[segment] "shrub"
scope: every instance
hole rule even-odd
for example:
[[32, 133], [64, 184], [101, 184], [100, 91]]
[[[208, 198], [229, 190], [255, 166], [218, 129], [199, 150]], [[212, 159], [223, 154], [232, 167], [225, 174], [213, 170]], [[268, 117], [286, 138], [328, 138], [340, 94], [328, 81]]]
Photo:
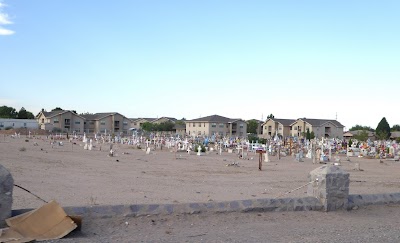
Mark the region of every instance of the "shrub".
[[198, 147], [201, 146], [201, 152], [206, 152], [205, 146], [201, 144], [195, 144], [191, 147], [193, 147], [193, 151], [198, 152]]
[[11, 130], [12, 128], [12, 126], [9, 126], [5, 127], [5, 130]]

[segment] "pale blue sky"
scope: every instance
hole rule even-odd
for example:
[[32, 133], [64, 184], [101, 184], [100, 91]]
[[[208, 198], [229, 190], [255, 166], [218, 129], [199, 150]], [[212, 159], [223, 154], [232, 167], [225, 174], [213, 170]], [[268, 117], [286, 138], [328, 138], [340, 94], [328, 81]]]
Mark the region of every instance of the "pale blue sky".
[[36, 114], [42, 108], [49, 110], [57, 106], [82, 112], [119, 112], [129, 117], [157, 117], [166, 116], [191, 119], [214, 114], [245, 119], [258, 118], [272, 113], [278, 118], [311, 118], [334, 119], [337, 111], [339, 121], [348, 128], [356, 124], [367, 125], [375, 128], [382, 117], [386, 117], [390, 125], [400, 123], [399, 101], [400, 81], [400, 1], [337, 0], [333, 1], [244, 1], [202, 0], [184, 1], [152, 0], [108, 1], [0, 0], [0, 105], [23, 106]]

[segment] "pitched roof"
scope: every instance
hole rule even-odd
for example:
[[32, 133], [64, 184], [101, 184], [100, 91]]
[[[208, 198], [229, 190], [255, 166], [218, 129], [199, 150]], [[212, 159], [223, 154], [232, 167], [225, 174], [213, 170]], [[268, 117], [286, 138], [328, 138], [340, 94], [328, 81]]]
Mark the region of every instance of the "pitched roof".
[[118, 112], [106, 112], [104, 113], [87, 114], [81, 116], [83, 117], [87, 120], [99, 120], [105, 117], [112, 115], [119, 114]]
[[61, 114], [68, 112], [65, 110], [57, 110], [55, 111], [49, 111], [51, 112], [44, 111], [40, 112], [46, 117], [48, 118]]
[[137, 118], [133, 119], [134, 118], [130, 119], [134, 122], [140, 120], [147, 120], [145, 121], [151, 122], [157, 119], [158, 118]]
[[278, 119], [272, 118], [272, 120], [274, 120], [276, 122], [280, 123], [284, 126], [289, 126], [297, 120], [289, 119]]
[[69, 112], [70, 112], [77, 116], [85, 119], [85, 117], [81, 115], [79, 115], [69, 110], [54, 110], [56, 111], [52, 111], [48, 112], [46, 111], [42, 111], [35, 117], [38, 117], [41, 113], [47, 118], [49, 118], [59, 115]]
[[151, 121], [154, 122], [158, 120], [163, 119], [165, 119], [163, 118], [170, 120], [174, 122], [178, 121], [177, 120], [176, 118], [168, 117], [159, 117], [161, 118], [157, 118]]
[[236, 119], [232, 119], [225, 117], [217, 115], [210, 115], [212, 116], [208, 116], [195, 119], [191, 120], [187, 120], [190, 122], [217, 122], [228, 123]]
[[391, 131], [391, 136], [389, 137], [394, 138], [399, 138], [400, 136], [400, 132], [398, 131], [393, 131], [392, 133]]
[[[341, 123], [335, 120], [319, 119], [312, 119], [304, 118], [300, 118], [295, 121], [300, 120], [301, 120], [306, 122], [313, 126], [321, 126], [326, 123], [329, 122], [333, 123], [335, 126], [340, 127], [344, 127]], [[292, 125], [294, 123], [293, 121]]]
[[297, 120], [291, 119], [281, 119], [269, 118], [261, 125], [266, 125], [264, 124], [270, 120], [274, 121], [275, 122], [281, 123], [284, 126], [289, 126], [295, 122]]

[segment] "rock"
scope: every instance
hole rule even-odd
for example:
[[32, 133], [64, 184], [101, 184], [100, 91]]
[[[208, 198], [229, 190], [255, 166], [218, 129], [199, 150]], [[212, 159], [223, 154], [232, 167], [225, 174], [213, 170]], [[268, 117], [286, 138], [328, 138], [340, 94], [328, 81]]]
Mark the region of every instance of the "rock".
[[5, 226], [5, 222], [4, 220], [10, 217], [11, 217], [12, 203], [12, 197], [14, 182], [13, 178], [11, 174], [6, 168], [1, 165], [0, 166], [0, 227], [4, 227]]

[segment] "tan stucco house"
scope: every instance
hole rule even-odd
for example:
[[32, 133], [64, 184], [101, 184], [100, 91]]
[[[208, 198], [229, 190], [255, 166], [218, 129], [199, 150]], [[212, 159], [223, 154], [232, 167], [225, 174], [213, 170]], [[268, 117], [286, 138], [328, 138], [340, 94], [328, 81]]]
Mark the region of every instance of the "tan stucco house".
[[313, 132], [316, 138], [336, 138], [343, 139], [343, 132], [344, 126], [339, 122], [335, 120], [315, 119], [300, 118], [291, 124], [292, 129], [291, 132], [291, 136], [303, 138], [308, 129], [310, 133]]
[[241, 119], [234, 119], [221, 116], [217, 115], [212, 115], [210, 116], [204, 117], [196, 119], [188, 120], [186, 122], [186, 133], [191, 136], [207, 136], [218, 135], [222, 137], [224, 136], [229, 137], [246, 137], [247, 127], [247, 122]]
[[138, 130], [140, 129], [142, 124], [147, 122], [151, 122], [150, 123], [154, 121], [155, 120], [157, 120], [157, 118], [131, 118], [131, 128], [136, 128], [134, 129]]
[[84, 129], [86, 133], [96, 133], [113, 134], [117, 135], [118, 134], [128, 134], [129, 130], [131, 127], [131, 123], [132, 121], [128, 118], [119, 113], [115, 112], [111, 112], [107, 113], [101, 113], [81, 115], [86, 119]]
[[295, 122], [297, 120], [292, 119], [288, 119], [268, 118], [262, 125], [263, 134], [262, 138], [268, 138], [268, 139], [272, 138], [276, 135], [283, 137], [286, 137], [291, 136], [291, 132], [292, 128], [291, 124]]
[[84, 132], [84, 126], [85, 118], [71, 111], [67, 110], [57, 110], [52, 112], [41, 111], [36, 117], [37, 120], [41, 129], [52, 131], [54, 127], [63, 132], [68, 132], [70, 133], [75, 132], [80, 134]]

